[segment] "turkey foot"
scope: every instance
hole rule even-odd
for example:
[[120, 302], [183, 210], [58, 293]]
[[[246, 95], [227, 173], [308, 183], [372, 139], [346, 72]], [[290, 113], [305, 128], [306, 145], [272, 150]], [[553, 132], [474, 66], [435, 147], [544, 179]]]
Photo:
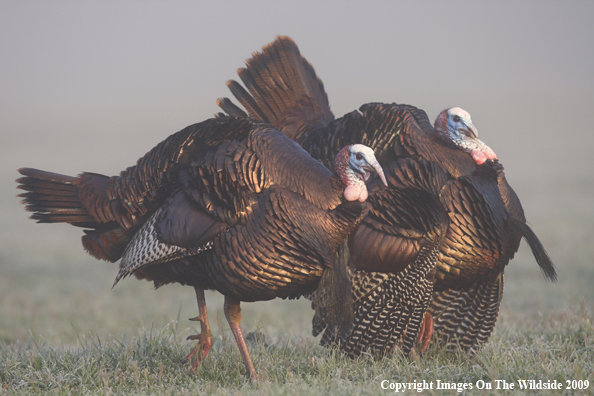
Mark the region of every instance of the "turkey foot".
[[192, 364], [192, 373], [196, 370], [198, 366], [206, 357], [212, 345], [212, 338], [207, 313], [204, 291], [200, 289], [195, 288], [199, 311], [199, 316], [194, 318], [188, 319], [194, 321], [200, 321], [201, 325], [201, 333], [197, 335], [191, 335], [186, 338], [189, 340], [199, 340], [196, 346], [185, 359], [186, 363], [190, 361], [194, 358]]
[[245, 342], [240, 325], [241, 317], [240, 301], [231, 297], [225, 296], [224, 307], [224, 312], [233, 333], [245, 366], [251, 381], [257, 381], [257, 375]]
[[424, 353], [427, 349], [433, 334], [433, 319], [431, 314], [426, 311], [424, 315], [423, 321], [419, 333], [417, 340], [418, 343], [421, 344], [420, 352]]

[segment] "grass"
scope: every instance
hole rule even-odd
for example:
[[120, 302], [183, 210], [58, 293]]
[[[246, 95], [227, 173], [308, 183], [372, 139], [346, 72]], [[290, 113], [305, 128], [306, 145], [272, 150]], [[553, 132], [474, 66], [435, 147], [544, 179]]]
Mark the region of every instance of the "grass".
[[[381, 387], [381, 380], [397, 382], [433, 382], [436, 387], [436, 381], [476, 384], [479, 380], [493, 384], [494, 390], [480, 394], [498, 394], [496, 379], [514, 383], [519, 379], [556, 380], [564, 383], [568, 379], [594, 380], [594, 331], [590, 314], [583, 306], [577, 311], [530, 320], [535, 326], [532, 330], [498, 329], [490, 342], [472, 360], [462, 353], [446, 353], [433, 346], [422, 358], [407, 359], [397, 354], [378, 361], [366, 357], [352, 361], [337, 353], [319, 347], [312, 338], [293, 339], [286, 337], [267, 345], [260, 342], [250, 343], [250, 350], [262, 381], [257, 384], [249, 384], [238, 352], [230, 335], [224, 331], [217, 336], [209, 356], [193, 374], [182, 361], [193, 343], [184, 341], [188, 331], [177, 332], [178, 323], [174, 321], [159, 329], [142, 330], [135, 337], [109, 337], [106, 341], [95, 335], [79, 336], [78, 345], [53, 347], [32, 336], [26, 343], [1, 343], [0, 381], [8, 394], [119, 394], [123, 393], [142, 394], [271, 394], [376, 394], [386, 392]], [[442, 390], [433, 389], [425, 394], [444, 394]], [[560, 394], [572, 392], [553, 391], [549, 394]]]
[[[185, 337], [199, 331], [199, 326], [184, 320], [197, 312], [192, 289], [169, 285], [154, 292], [148, 283], [129, 280], [112, 290], [108, 289], [115, 269], [78, 255], [74, 259], [55, 252], [43, 258], [43, 265], [38, 258], [20, 259], [20, 266], [10, 265], [2, 259], [1, 298], [0, 384], [5, 394], [142, 394], [285, 395], [320, 394], [371, 395], [394, 391], [381, 389], [381, 381], [433, 383], [435, 389], [437, 381], [475, 384], [480, 380], [493, 385], [490, 391], [471, 390], [465, 393], [500, 394], [495, 379], [514, 383], [519, 379], [561, 381], [565, 389], [565, 380], [589, 380], [592, 386], [584, 392], [594, 393], [594, 332], [590, 307], [584, 298], [565, 309], [546, 309], [547, 299], [541, 299], [542, 306], [529, 298], [529, 314], [515, 305], [522, 287], [537, 290], [530, 282], [508, 278], [506, 295], [497, 327], [489, 343], [472, 360], [462, 353], [447, 353], [434, 346], [421, 357], [405, 358], [397, 354], [377, 361], [367, 357], [352, 361], [335, 352], [319, 347], [315, 338], [309, 336], [312, 312], [307, 301], [275, 301], [243, 305], [243, 326], [246, 332], [257, 330], [267, 335], [267, 343], [254, 342], [248, 347], [262, 381], [254, 385], [249, 382], [235, 343], [221, 313], [222, 297], [211, 291], [207, 295], [215, 343], [208, 357], [193, 374], [183, 360], [194, 344]], [[518, 265], [515, 277], [527, 277], [540, 286], [540, 292], [556, 295], [559, 285], [546, 284], [530, 266]], [[432, 389], [423, 394], [453, 394], [457, 391]], [[570, 390], [547, 392], [551, 394], [571, 394]]]
[[[446, 353], [433, 345], [422, 357], [404, 358], [397, 354], [376, 361], [368, 357], [353, 360], [318, 346], [318, 339], [311, 337], [311, 310], [307, 301], [273, 301], [242, 305], [244, 334], [259, 330], [266, 335], [267, 344], [255, 342], [248, 346], [261, 381], [253, 385], [249, 382], [235, 343], [222, 313], [223, 299], [216, 292], [207, 292], [207, 301], [214, 340], [212, 351], [194, 374], [183, 360], [195, 343], [186, 336], [200, 332], [199, 324], [185, 320], [198, 314], [192, 288], [170, 285], [155, 291], [149, 283], [127, 278], [111, 290], [116, 264], [100, 263], [85, 255], [80, 246], [80, 230], [69, 227], [37, 225], [25, 220], [21, 212], [3, 212], [3, 219], [19, 226], [1, 228], [0, 249], [0, 395], [58, 394], [133, 394], [292, 395], [315, 394], [368, 395], [395, 393], [381, 387], [382, 381], [433, 383], [434, 388], [421, 394], [458, 394], [457, 390], [436, 390], [437, 380], [449, 383], [469, 383], [475, 388], [461, 394], [501, 395], [504, 391], [496, 388], [498, 379], [517, 384], [508, 394], [594, 394], [594, 332], [592, 319], [594, 303], [594, 243], [594, 215], [589, 198], [584, 194], [584, 204], [574, 213], [550, 213], [546, 208], [529, 217], [535, 222], [535, 228], [558, 267], [559, 283], [553, 284], [544, 281], [526, 246], [522, 248], [506, 271], [504, 298], [495, 332], [485, 347], [472, 360], [462, 353]], [[539, 393], [535, 390], [518, 390], [517, 379], [561, 381], [564, 389]], [[587, 390], [567, 390], [565, 380], [588, 380], [591, 384]], [[476, 390], [477, 381], [493, 384], [492, 390]]]

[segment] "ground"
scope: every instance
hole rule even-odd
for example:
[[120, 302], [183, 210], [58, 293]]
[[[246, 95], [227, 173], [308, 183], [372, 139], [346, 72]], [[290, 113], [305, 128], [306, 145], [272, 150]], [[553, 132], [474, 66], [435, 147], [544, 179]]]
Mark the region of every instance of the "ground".
[[[266, 335], [266, 343], [254, 342], [249, 347], [262, 383], [252, 385], [247, 381], [240, 357], [222, 312], [222, 297], [214, 292], [207, 292], [207, 301], [213, 329], [214, 347], [199, 369], [193, 374], [182, 361], [193, 345], [186, 337], [199, 331], [199, 325], [186, 320], [198, 313], [192, 288], [172, 284], [154, 291], [151, 284], [130, 278], [110, 289], [118, 265], [97, 261], [87, 256], [78, 245], [78, 230], [64, 226], [34, 225], [32, 238], [45, 236], [35, 248], [16, 243], [0, 252], [0, 382], [7, 394], [52, 393], [148, 393], [273, 394], [378, 394], [395, 391], [381, 388], [392, 382], [425, 382], [434, 386], [424, 394], [445, 394], [452, 391], [437, 390], [437, 381], [474, 386], [468, 393], [478, 392], [476, 385], [492, 384], [491, 394], [499, 394], [504, 380], [515, 385], [515, 393], [520, 394], [518, 379], [562, 382], [563, 389], [550, 394], [568, 393], [566, 380], [588, 381], [592, 384], [585, 392], [594, 392], [594, 331], [592, 319], [594, 273], [591, 266], [594, 250], [591, 225], [594, 220], [590, 214], [571, 216], [540, 211], [537, 205], [534, 215], [538, 233], [557, 265], [559, 282], [555, 284], [544, 281], [527, 247], [523, 245], [506, 272], [505, 292], [499, 319], [491, 340], [473, 360], [461, 353], [445, 353], [434, 346], [424, 355], [405, 359], [397, 354], [378, 361], [366, 357], [352, 361], [318, 346], [318, 339], [311, 336], [311, 311], [308, 300], [243, 303], [243, 332], [259, 331]], [[570, 382], [568, 386], [583, 387], [585, 383]]]

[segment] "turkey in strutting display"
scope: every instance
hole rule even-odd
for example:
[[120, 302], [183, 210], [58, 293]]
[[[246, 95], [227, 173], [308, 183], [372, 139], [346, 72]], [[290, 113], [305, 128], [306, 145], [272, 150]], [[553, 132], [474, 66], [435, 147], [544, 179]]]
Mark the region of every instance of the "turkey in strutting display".
[[269, 124], [249, 118], [226, 117], [208, 120], [188, 127], [170, 136], [117, 176], [110, 177], [86, 172], [73, 177], [27, 168], [18, 170], [24, 177], [17, 180], [27, 210], [34, 212], [31, 218], [42, 223], [67, 223], [84, 228], [83, 247], [94, 257], [114, 262], [121, 258], [120, 270], [113, 285], [128, 274], [154, 282], [156, 287], [174, 282], [195, 287], [200, 315], [195, 319], [201, 322], [202, 334], [190, 338], [200, 340], [187, 359], [194, 359], [193, 369], [206, 357], [212, 343], [204, 296], [204, 289], [216, 289], [225, 296], [224, 313], [231, 327], [250, 378], [257, 379], [240, 327], [241, 314], [240, 301], [260, 301], [277, 298], [295, 298], [313, 292], [326, 273], [331, 273], [335, 257], [345, 238], [357, 228], [368, 211], [366, 181], [374, 171], [385, 181], [382, 169], [370, 148], [359, 144], [350, 144], [338, 151], [331, 171], [311, 156], [295, 142]]
[[223, 97], [216, 102], [226, 114], [265, 120], [296, 141], [313, 156], [328, 166], [340, 147], [355, 142], [371, 147], [385, 170], [389, 188], [383, 189], [375, 177], [368, 182], [370, 212], [349, 240], [350, 262], [348, 256], [341, 265], [348, 265], [355, 305], [355, 327], [342, 332], [327, 324], [325, 318], [331, 313], [329, 309], [317, 306], [313, 326], [314, 336], [324, 331], [321, 342], [325, 345], [340, 342], [340, 348], [352, 357], [368, 351], [383, 355], [399, 343], [406, 354], [417, 336], [425, 350], [433, 334], [448, 347], [458, 346], [473, 354], [487, 341], [495, 325], [503, 291], [504, 269], [518, 249], [521, 238], [525, 238], [546, 278], [556, 280], [555, 268], [538, 238], [527, 224], [519, 199], [506, 180], [503, 167], [492, 150], [481, 141], [468, 113], [457, 107], [441, 111], [433, 127], [425, 112], [411, 105], [368, 103], [338, 119], [332, 114], [323, 84], [291, 38], [279, 36], [259, 53], [254, 54], [238, 72], [247, 90], [234, 80], [226, 82], [228, 87], [247, 113]]

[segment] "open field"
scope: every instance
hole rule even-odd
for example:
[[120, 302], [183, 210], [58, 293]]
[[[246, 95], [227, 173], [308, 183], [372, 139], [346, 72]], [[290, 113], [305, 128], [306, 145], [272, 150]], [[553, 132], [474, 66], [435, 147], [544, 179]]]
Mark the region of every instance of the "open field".
[[[187, 352], [188, 344], [182, 341], [184, 334], [176, 332], [175, 323], [160, 329], [145, 330], [134, 336], [112, 337], [102, 340], [95, 336], [83, 336], [76, 347], [52, 347], [31, 339], [27, 345], [1, 345], [0, 376], [10, 394], [130, 393], [135, 394], [211, 394], [278, 395], [327, 394], [368, 395], [392, 392], [381, 388], [382, 381], [434, 383], [434, 390], [426, 390], [423, 394], [455, 394], [455, 391], [438, 390], [437, 381], [470, 384], [475, 387], [482, 382], [492, 384], [493, 390], [475, 392], [482, 394], [501, 394], [497, 380], [515, 384], [518, 379], [559, 380], [565, 390], [567, 378], [594, 380], [592, 358], [594, 340], [591, 317], [580, 311], [526, 320], [516, 328], [500, 326], [492, 340], [472, 361], [460, 354], [446, 355], [432, 348], [418, 361], [404, 359], [399, 356], [388, 357], [378, 362], [365, 358], [353, 361], [321, 349], [310, 339], [298, 337], [280, 339], [269, 346], [250, 344], [251, 353], [262, 380], [259, 384], [250, 384], [246, 379], [240, 357], [229, 336], [218, 337], [210, 355], [193, 375], [180, 362]], [[571, 390], [541, 392], [540, 394], [573, 394]], [[588, 390], [574, 392], [578, 394], [592, 394], [591, 384]], [[524, 394], [535, 394], [534, 390]]]
[[[287, 395], [320, 394], [369, 395], [395, 393], [381, 388], [382, 381], [433, 382], [435, 388], [422, 394], [459, 394], [456, 390], [436, 390], [436, 381], [473, 384], [466, 394], [501, 395], [495, 380], [515, 381], [514, 395], [542, 393], [518, 390], [517, 379], [552, 381], [590, 381], [588, 390], [555, 390], [547, 394], [594, 394], [594, 188], [592, 118], [594, 103], [593, 2], [574, 0], [561, 1], [339, 2], [236, 2], [45, 2], [22, 0], [0, 3], [0, 395], [51, 394], [142, 394]], [[276, 34], [291, 35], [324, 82], [334, 114], [339, 117], [370, 101], [406, 103], [426, 110], [431, 120], [446, 107], [459, 106], [469, 111], [483, 141], [493, 149], [506, 168], [506, 178], [519, 195], [529, 221], [557, 266], [559, 281], [555, 284], [545, 282], [525, 243], [506, 271], [505, 291], [499, 319], [492, 338], [474, 359], [432, 348], [419, 359], [391, 356], [377, 362], [367, 358], [351, 361], [318, 346], [311, 334], [312, 312], [306, 300], [242, 304], [244, 334], [258, 330], [267, 336], [267, 345], [256, 343], [249, 346], [261, 383], [250, 384], [223, 314], [220, 294], [206, 293], [215, 346], [194, 375], [180, 362], [194, 344], [185, 338], [199, 331], [199, 325], [186, 319], [198, 315], [193, 289], [170, 285], [155, 291], [149, 283], [127, 278], [111, 289], [118, 265], [97, 261], [86, 255], [80, 243], [81, 230], [67, 226], [34, 224], [20, 205], [14, 181], [19, 167], [32, 167], [72, 175], [84, 171], [115, 175], [167, 136], [216, 112], [215, 99], [228, 93], [224, 84], [253, 52], [274, 39]], [[476, 390], [478, 380], [494, 384], [491, 391]]]
[[[267, 336], [267, 345], [251, 344], [250, 349], [257, 369], [263, 380], [261, 384], [248, 384], [238, 352], [222, 312], [222, 297], [213, 291], [206, 294], [216, 344], [199, 370], [192, 375], [182, 360], [194, 344], [185, 337], [200, 330], [198, 325], [185, 319], [197, 315], [193, 289], [174, 285], [166, 286], [155, 291], [149, 283], [128, 278], [111, 291], [116, 265], [96, 261], [84, 254], [78, 243], [77, 232], [65, 226], [37, 225], [29, 230], [44, 248], [31, 248], [14, 238], [12, 249], [3, 249], [0, 261], [0, 381], [9, 394], [52, 393], [93, 393], [192, 394], [196, 392], [218, 394], [377, 394], [391, 391], [381, 389], [381, 380], [404, 382], [438, 381], [475, 384], [480, 380], [493, 383], [494, 390], [482, 394], [499, 394], [495, 380], [515, 381], [525, 379], [559, 381], [572, 380], [589, 380], [592, 386], [584, 392], [594, 393], [594, 335], [593, 315], [594, 299], [592, 262], [594, 257], [591, 211], [579, 216], [548, 214], [541, 219], [537, 212], [533, 217], [538, 224], [551, 224], [537, 230], [558, 267], [559, 283], [551, 284], [544, 281], [526, 246], [522, 245], [519, 253], [507, 270], [505, 291], [501, 314], [493, 336], [484, 349], [472, 360], [461, 354], [446, 354], [434, 347], [418, 360], [393, 356], [376, 362], [366, 358], [353, 361], [319, 347], [310, 333], [311, 310], [307, 301], [278, 301], [242, 304], [244, 333], [259, 330]], [[577, 205], [580, 201], [579, 184], [572, 194]], [[424, 394], [445, 394], [449, 392], [435, 389]], [[24, 213], [17, 213], [27, 225]], [[550, 394], [571, 393], [551, 390]]]

